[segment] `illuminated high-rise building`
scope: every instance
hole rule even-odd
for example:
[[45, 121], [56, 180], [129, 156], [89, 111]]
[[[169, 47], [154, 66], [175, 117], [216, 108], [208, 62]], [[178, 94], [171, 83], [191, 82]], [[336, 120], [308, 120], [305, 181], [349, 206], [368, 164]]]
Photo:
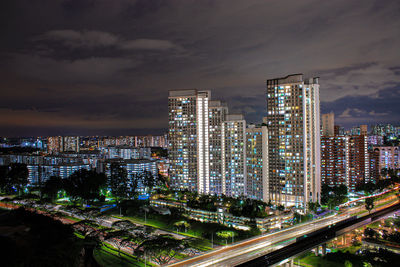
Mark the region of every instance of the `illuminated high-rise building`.
[[80, 150], [80, 140], [79, 136], [66, 136], [64, 137], [63, 138], [63, 152], [79, 152]]
[[53, 137], [48, 137], [47, 140], [47, 147], [48, 153], [52, 154], [56, 154], [62, 152], [63, 150], [63, 137], [61, 136], [55, 136]]
[[223, 193], [222, 164], [222, 138], [221, 134], [222, 128], [222, 124], [225, 120], [228, 113], [228, 108], [226, 104], [219, 101], [210, 101], [209, 104], [209, 159], [210, 166], [209, 168], [210, 174], [210, 193], [219, 195]]
[[281, 78], [271, 79], [266, 81], [267, 91], [267, 116], [264, 120], [268, 127], [268, 137], [269, 171], [268, 177], [269, 193], [269, 198], [273, 202], [290, 206], [295, 206], [305, 208], [308, 201], [319, 202], [320, 198], [320, 115], [319, 88], [318, 78], [315, 78], [303, 80], [303, 74], [294, 74]]
[[174, 90], [170, 91], [168, 100], [169, 114], [168, 152], [170, 161], [170, 166], [169, 173], [172, 186], [179, 189], [186, 189], [203, 193], [209, 193], [210, 189], [209, 170], [209, 107], [210, 91], [199, 91], [195, 89], [187, 90]]
[[369, 165], [370, 164], [369, 159], [368, 147], [367, 140], [367, 136], [363, 135], [355, 135], [353, 136], [349, 136], [349, 142], [348, 147], [349, 159], [348, 163], [349, 169], [348, 183], [347, 181], [349, 191], [355, 191], [357, 186], [365, 183], [370, 182]]
[[246, 132], [246, 168], [247, 176], [247, 197], [253, 199], [261, 200], [265, 202], [269, 202], [268, 181], [268, 133], [267, 126], [263, 125], [262, 126], [248, 125]]
[[56, 154], [62, 152], [79, 152], [80, 150], [80, 140], [79, 136], [57, 136], [53, 137], [48, 137], [47, 142], [48, 142], [47, 149], [50, 154]]
[[350, 167], [349, 164], [349, 137], [345, 136], [321, 136], [321, 183], [331, 186], [335, 186], [344, 185], [348, 186], [348, 180]]
[[383, 168], [384, 169], [389, 170], [387, 169], [399, 170], [400, 168], [400, 151], [399, 147], [389, 146], [375, 146], [374, 145], [373, 150], [377, 155], [378, 162], [378, 166], [377, 166], [379, 174], [381, 174]]
[[247, 187], [246, 176], [246, 124], [243, 115], [227, 115], [225, 120], [222, 124], [222, 177], [223, 193], [228, 196], [237, 197], [246, 195], [246, 185]]

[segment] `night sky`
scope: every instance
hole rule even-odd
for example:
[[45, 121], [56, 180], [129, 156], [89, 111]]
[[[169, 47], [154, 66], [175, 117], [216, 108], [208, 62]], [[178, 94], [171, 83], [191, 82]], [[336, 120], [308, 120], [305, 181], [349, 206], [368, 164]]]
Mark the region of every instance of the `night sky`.
[[192, 88], [212, 89], [212, 98], [226, 101], [232, 113], [244, 112], [248, 122], [260, 123], [266, 111], [265, 80], [297, 73], [320, 77], [321, 109], [323, 113], [333, 111], [339, 124], [348, 128], [354, 125], [382, 122], [398, 124], [400, 117], [400, 0], [357, 0], [314, 1], [308, 0], [245, 1], [189, 0], [174, 1], [138, 0], [71, 1], [49, 0], [1, 0], [0, 7], [1, 38], [0, 47], [0, 136], [17, 136], [69, 134], [88, 135], [160, 134], [167, 130], [168, 124], [167, 102], [168, 90]]

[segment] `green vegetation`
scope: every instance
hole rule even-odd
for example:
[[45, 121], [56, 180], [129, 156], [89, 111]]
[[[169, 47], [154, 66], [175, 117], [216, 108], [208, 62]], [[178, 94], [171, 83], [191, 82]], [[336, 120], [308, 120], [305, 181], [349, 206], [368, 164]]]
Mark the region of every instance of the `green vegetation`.
[[84, 200], [87, 202], [91, 202], [96, 199], [99, 199], [100, 195], [100, 189], [105, 185], [106, 181], [106, 176], [102, 173], [100, 174], [93, 170], [80, 169], [67, 178], [63, 180], [63, 187], [71, 200], [75, 203], [79, 200]]
[[[94, 252], [94, 257], [98, 263], [102, 266], [145, 266], [144, 262], [139, 261], [135, 256], [122, 252], [118, 253], [118, 251], [109, 245], [105, 244], [104, 243], [101, 247], [97, 248]], [[147, 261], [147, 266], [151, 266], [153, 265], [148, 262]]]
[[26, 164], [13, 163], [6, 166], [0, 166], [0, 189], [2, 193], [8, 194], [12, 194], [16, 193], [20, 196], [23, 191], [24, 187], [28, 184], [28, 177], [29, 173]]
[[164, 265], [169, 263], [173, 258], [188, 247], [188, 243], [184, 240], [178, 240], [174, 238], [170, 235], [158, 235], [144, 241], [135, 249], [134, 254], [140, 258], [144, 260], [147, 255], [150, 259], [160, 265]]
[[341, 204], [347, 201], [347, 197], [348, 191], [347, 187], [344, 185], [334, 186], [332, 187], [328, 185], [324, 184], [321, 188], [321, 203], [322, 205], [326, 205], [332, 209], [332, 208]]
[[371, 211], [374, 207], [374, 198], [372, 197], [368, 197], [370, 198], [366, 198], [365, 201], [365, 209], [368, 210], [369, 214]]
[[232, 243], [233, 243], [233, 239], [236, 234], [234, 233], [236, 232], [230, 231], [220, 231], [216, 233], [217, 236], [225, 240], [227, 245], [228, 239], [232, 239]]

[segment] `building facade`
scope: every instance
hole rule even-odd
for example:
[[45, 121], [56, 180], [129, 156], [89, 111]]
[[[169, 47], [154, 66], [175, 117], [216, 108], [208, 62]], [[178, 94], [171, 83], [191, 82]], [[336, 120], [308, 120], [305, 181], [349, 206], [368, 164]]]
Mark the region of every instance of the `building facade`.
[[268, 181], [268, 130], [266, 125], [261, 126], [249, 125], [246, 131], [246, 149], [247, 193], [247, 197], [253, 199], [261, 200], [265, 202], [269, 202]]
[[303, 74], [296, 74], [280, 78], [267, 80], [266, 84], [267, 88], [267, 110], [268, 114], [264, 121], [268, 127], [269, 172], [268, 176], [269, 192], [269, 199], [275, 203], [306, 208], [308, 201], [319, 202], [320, 198], [320, 124], [319, 89], [318, 78], [309, 79], [303, 80]]
[[330, 113], [326, 114], [322, 114], [321, 119], [322, 125], [322, 135], [325, 136], [331, 136], [335, 135], [334, 122], [334, 113]]
[[349, 166], [348, 189], [350, 191], [355, 191], [357, 186], [361, 184], [366, 183], [370, 181], [369, 168], [369, 157], [367, 141], [367, 137], [364, 135], [357, 135], [353, 136], [349, 136], [349, 143], [348, 147], [349, 151]]
[[172, 186], [179, 189], [186, 189], [203, 193], [209, 193], [209, 121], [208, 106], [210, 95], [210, 91], [200, 91], [193, 89], [191, 90], [173, 90], [169, 92], [168, 104], [169, 110], [168, 154], [170, 161], [170, 166], [169, 173]]
[[348, 186], [349, 168], [349, 142], [348, 137], [342, 136], [321, 136], [321, 183], [326, 184], [330, 186], [335, 186], [344, 185]]
[[246, 168], [246, 122], [244, 119], [243, 115], [227, 115], [225, 120], [222, 124], [222, 132], [221, 136], [222, 148], [222, 172], [223, 194], [234, 197], [244, 196], [247, 194], [246, 189], [247, 184], [246, 179], [247, 179]]
[[220, 101], [210, 101], [209, 106], [209, 159], [210, 183], [209, 187], [210, 193], [219, 195], [223, 193], [222, 153], [222, 124], [225, 120], [228, 113], [228, 108], [225, 104]]

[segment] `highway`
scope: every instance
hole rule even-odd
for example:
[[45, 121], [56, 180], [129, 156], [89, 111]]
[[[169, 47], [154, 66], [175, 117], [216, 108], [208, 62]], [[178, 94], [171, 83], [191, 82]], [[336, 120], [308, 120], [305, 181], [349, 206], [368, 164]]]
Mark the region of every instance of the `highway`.
[[349, 215], [346, 214], [342, 215], [334, 215], [310, 222], [305, 223], [277, 232], [255, 237], [250, 239], [220, 248], [193, 258], [190, 258], [168, 266], [211, 266], [215, 265], [222, 266], [233, 266], [237, 263], [252, 259], [267, 253], [271, 250], [281, 248], [283, 241], [287, 245], [294, 241], [297, 236], [305, 234], [334, 223], [349, 217]]
[[[295, 243], [297, 237], [298, 237], [338, 222], [348, 218], [353, 214], [363, 209], [363, 207], [355, 207], [349, 208], [342, 214], [336, 214], [317, 220], [293, 226], [293, 227], [277, 232], [259, 236], [230, 245], [184, 260], [175, 263], [168, 266], [180, 267], [187, 266], [234, 266], [244, 262], [246, 262], [293, 243]], [[391, 205], [389, 204], [384, 207]]]
[[334, 238], [343, 234], [343, 233], [351, 231], [359, 227], [370, 223], [385, 217], [396, 212], [400, 209], [400, 204], [397, 203], [387, 207], [376, 211], [370, 214], [358, 218], [354, 216], [349, 219], [333, 225], [321, 229], [304, 237], [301, 237], [291, 244], [278, 249], [249, 261], [244, 262], [237, 266], [245, 267], [268, 266], [278, 264], [284, 260], [295, 256], [313, 248], [323, 243], [326, 243]]

